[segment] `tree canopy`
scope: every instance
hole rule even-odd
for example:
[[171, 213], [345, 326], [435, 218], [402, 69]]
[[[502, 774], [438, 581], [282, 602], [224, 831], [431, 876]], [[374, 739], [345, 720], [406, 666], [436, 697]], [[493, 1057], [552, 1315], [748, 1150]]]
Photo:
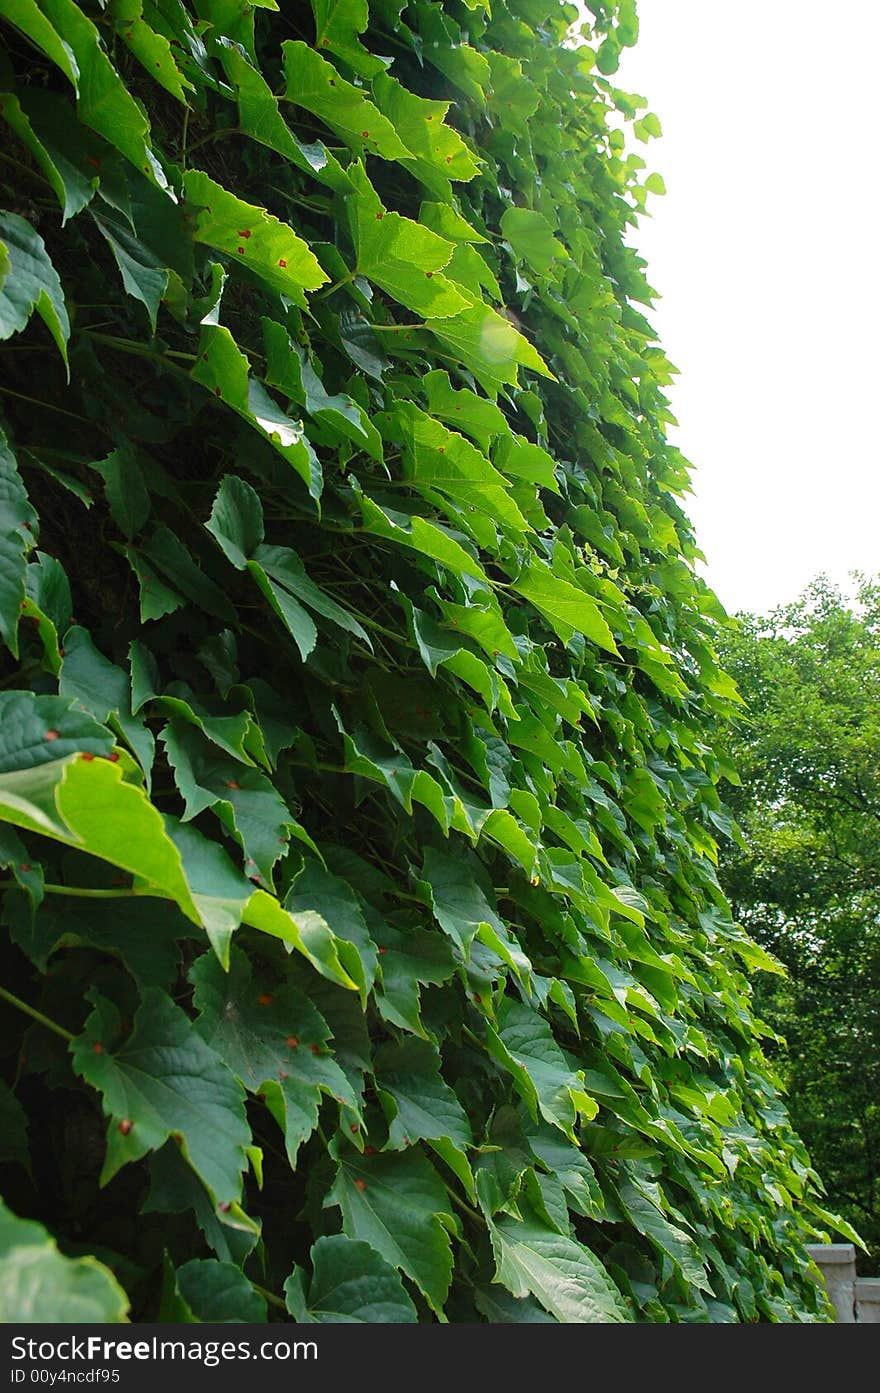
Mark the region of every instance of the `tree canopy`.
[[808, 1321], [828, 1318], [803, 1243], [830, 1230], [809, 1163], [769, 1076], [749, 983], [767, 957], [733, 921], [716, 879], [721, 733], [736, 698], [711, 646], [717, 602], [695, 573], [686, 463], [667, 440], [669, 366], [644, 311], [653, 295], [630, 239], [639, 211], [663, 183], [635, 150], [659, 130], [656, 118], [611, 79], [638, 27], [633, 0], [595, 4], [580, 42], [569, 34], [578, 12], [553, 0], [319, 0], [275, 6], [274, 0], [0, 0], [4, 52], [0, 101], [11, 145], [2, 165], [0, 548], [0, 805], [5, 977], [0, 1025], [4, 1078], [2, 1277], [9, 1308], [26, 1320], [36, 1298], [20, 1273], [40, 1267], [56, 1309], [85, 1317], [226, 1320], [230, 1310], [300, 1320]]
[[830, 1204], [849, 1219], [873, 1250], [866, 1271], [880, 1254], [880, 589], [875, 581], [862, 580], [852, 602], [826, 579], [818, 579], [798, 601], [765, 617], [745, 616], [739, 629], [722, 638], [723, 657], [748, 703], [748, 717], [738, 725], [730, 753], [743, 781], [729, 796], [743, 833], [744, 845], [722, 859], [721, 880], [743, 925], [787, 967], [786, 977], [762, 977], [757, 986], [757, 1009], [787, 1041], [787, 1049], [770, 1048], [787, 1088], [792, 1118], [827, 1186]]

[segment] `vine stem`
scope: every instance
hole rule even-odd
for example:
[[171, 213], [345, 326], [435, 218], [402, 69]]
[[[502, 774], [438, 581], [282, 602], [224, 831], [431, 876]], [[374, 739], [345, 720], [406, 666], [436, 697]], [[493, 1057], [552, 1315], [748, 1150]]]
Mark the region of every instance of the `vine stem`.
[[448, 1185], [444, 1183], [447, 1193], [455, 1205], [466, 1215], [483, 1228], [485, 1225], [485, 1219], [480, 1213], [467, 1203]]
[[0, 986], [0, 997], [19, 1010], [24, 1013], [68, 1042], [72, 1042], [76, 1038], [73, 1033], [69, 1031], [15, 995], [4, 988]]
[[317, 300], [327, 298], [343, 286], [352, 282], [357, 275], [357, 271], [351, 271], [325, 289], [319, 292], [314, 298]]
[[287, 1312], [287, 1308], [286, 1303], [272, 1292], [256, 1283], [252, 1279], [248, 1279], [253, 1289], [267, 1301], [271, 1305], [283, 1311]]
[[[45, 893], [92, 898], [150, 897], [168, 900], [169, 896], [160, 894], [156, 891], [129, 887], [115, 889], [109, 888], [92, 888], [46, 883], [41, 887]], [[16, 880], [0, 881], [0, 890], [20, 887]]]

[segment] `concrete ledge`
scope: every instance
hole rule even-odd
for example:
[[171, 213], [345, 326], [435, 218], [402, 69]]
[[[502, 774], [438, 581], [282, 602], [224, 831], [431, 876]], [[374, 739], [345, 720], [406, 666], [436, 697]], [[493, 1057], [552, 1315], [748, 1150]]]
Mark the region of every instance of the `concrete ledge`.
[[855, 1296], [856, 1320], [860, 1323], [880, 1323], [880, 1278], [862, 1278], [855, 1281]]
[[855, 1249], [853, 1244], [806, 1245], [806, 1250], [811, 1259], [823, 1268], [831, 1266], [846, 1265], [854, 1263], [855, 1259]]

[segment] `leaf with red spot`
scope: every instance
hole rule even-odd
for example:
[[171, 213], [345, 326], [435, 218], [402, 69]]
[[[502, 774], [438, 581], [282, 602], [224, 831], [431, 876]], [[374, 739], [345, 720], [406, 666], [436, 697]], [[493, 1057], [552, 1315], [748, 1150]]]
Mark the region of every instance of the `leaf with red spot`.
[[361, 1122], [358, 1100], [347, 1079], [333, 1058], [330, 1028], [314, 1006], [295, 987], [285, 984], [266, 994], [254, 980], [250, 962], [240, 950], [232, 948], [228, 973], [224, 973], [214, 954], [204, 954], [193, 967], [190, 975], [195, 987], [194, 1003], [199, 1011], [197, 1029], [250, 1093], [264, 1095], [266, 1105], [283, 1131], [291, 1165], [295, 1167], [298, 1150], [315, 1129], [323, 1096], [334, 1098]]

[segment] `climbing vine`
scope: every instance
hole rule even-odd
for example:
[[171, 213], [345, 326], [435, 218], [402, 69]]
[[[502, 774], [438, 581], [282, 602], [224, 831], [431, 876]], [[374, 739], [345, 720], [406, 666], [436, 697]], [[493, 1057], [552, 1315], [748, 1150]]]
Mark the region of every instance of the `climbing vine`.
[[682, 504], [688, 467], [665, 437], [671, 369], [643, 312], [653, 296], [627, 238], [659, 179], [629, 145], [659, 132], [656, 118], [612, 83], [620, 51], [638, 36], [633, 0], [591, 5], [590, 24], [553, 0], [312, 0], [275, 7], [274, 0], [2, 0], [0, 228], [0, 849], [4, 975], [0, 998], [0, 1288], [20, 1320], [48, 1307], [76, 1320], [655, 1321], [824, 1320], [802, 1243], [833, 1224], [765, 1064], [747, 975], [776, 965], [732, 921], [715, 876], [717, 841], [732, 829], [715, 787], [727, 769], [716, 742], [737, 697], [710, 644], [718, 604], [694, 571], [695, 543]]

